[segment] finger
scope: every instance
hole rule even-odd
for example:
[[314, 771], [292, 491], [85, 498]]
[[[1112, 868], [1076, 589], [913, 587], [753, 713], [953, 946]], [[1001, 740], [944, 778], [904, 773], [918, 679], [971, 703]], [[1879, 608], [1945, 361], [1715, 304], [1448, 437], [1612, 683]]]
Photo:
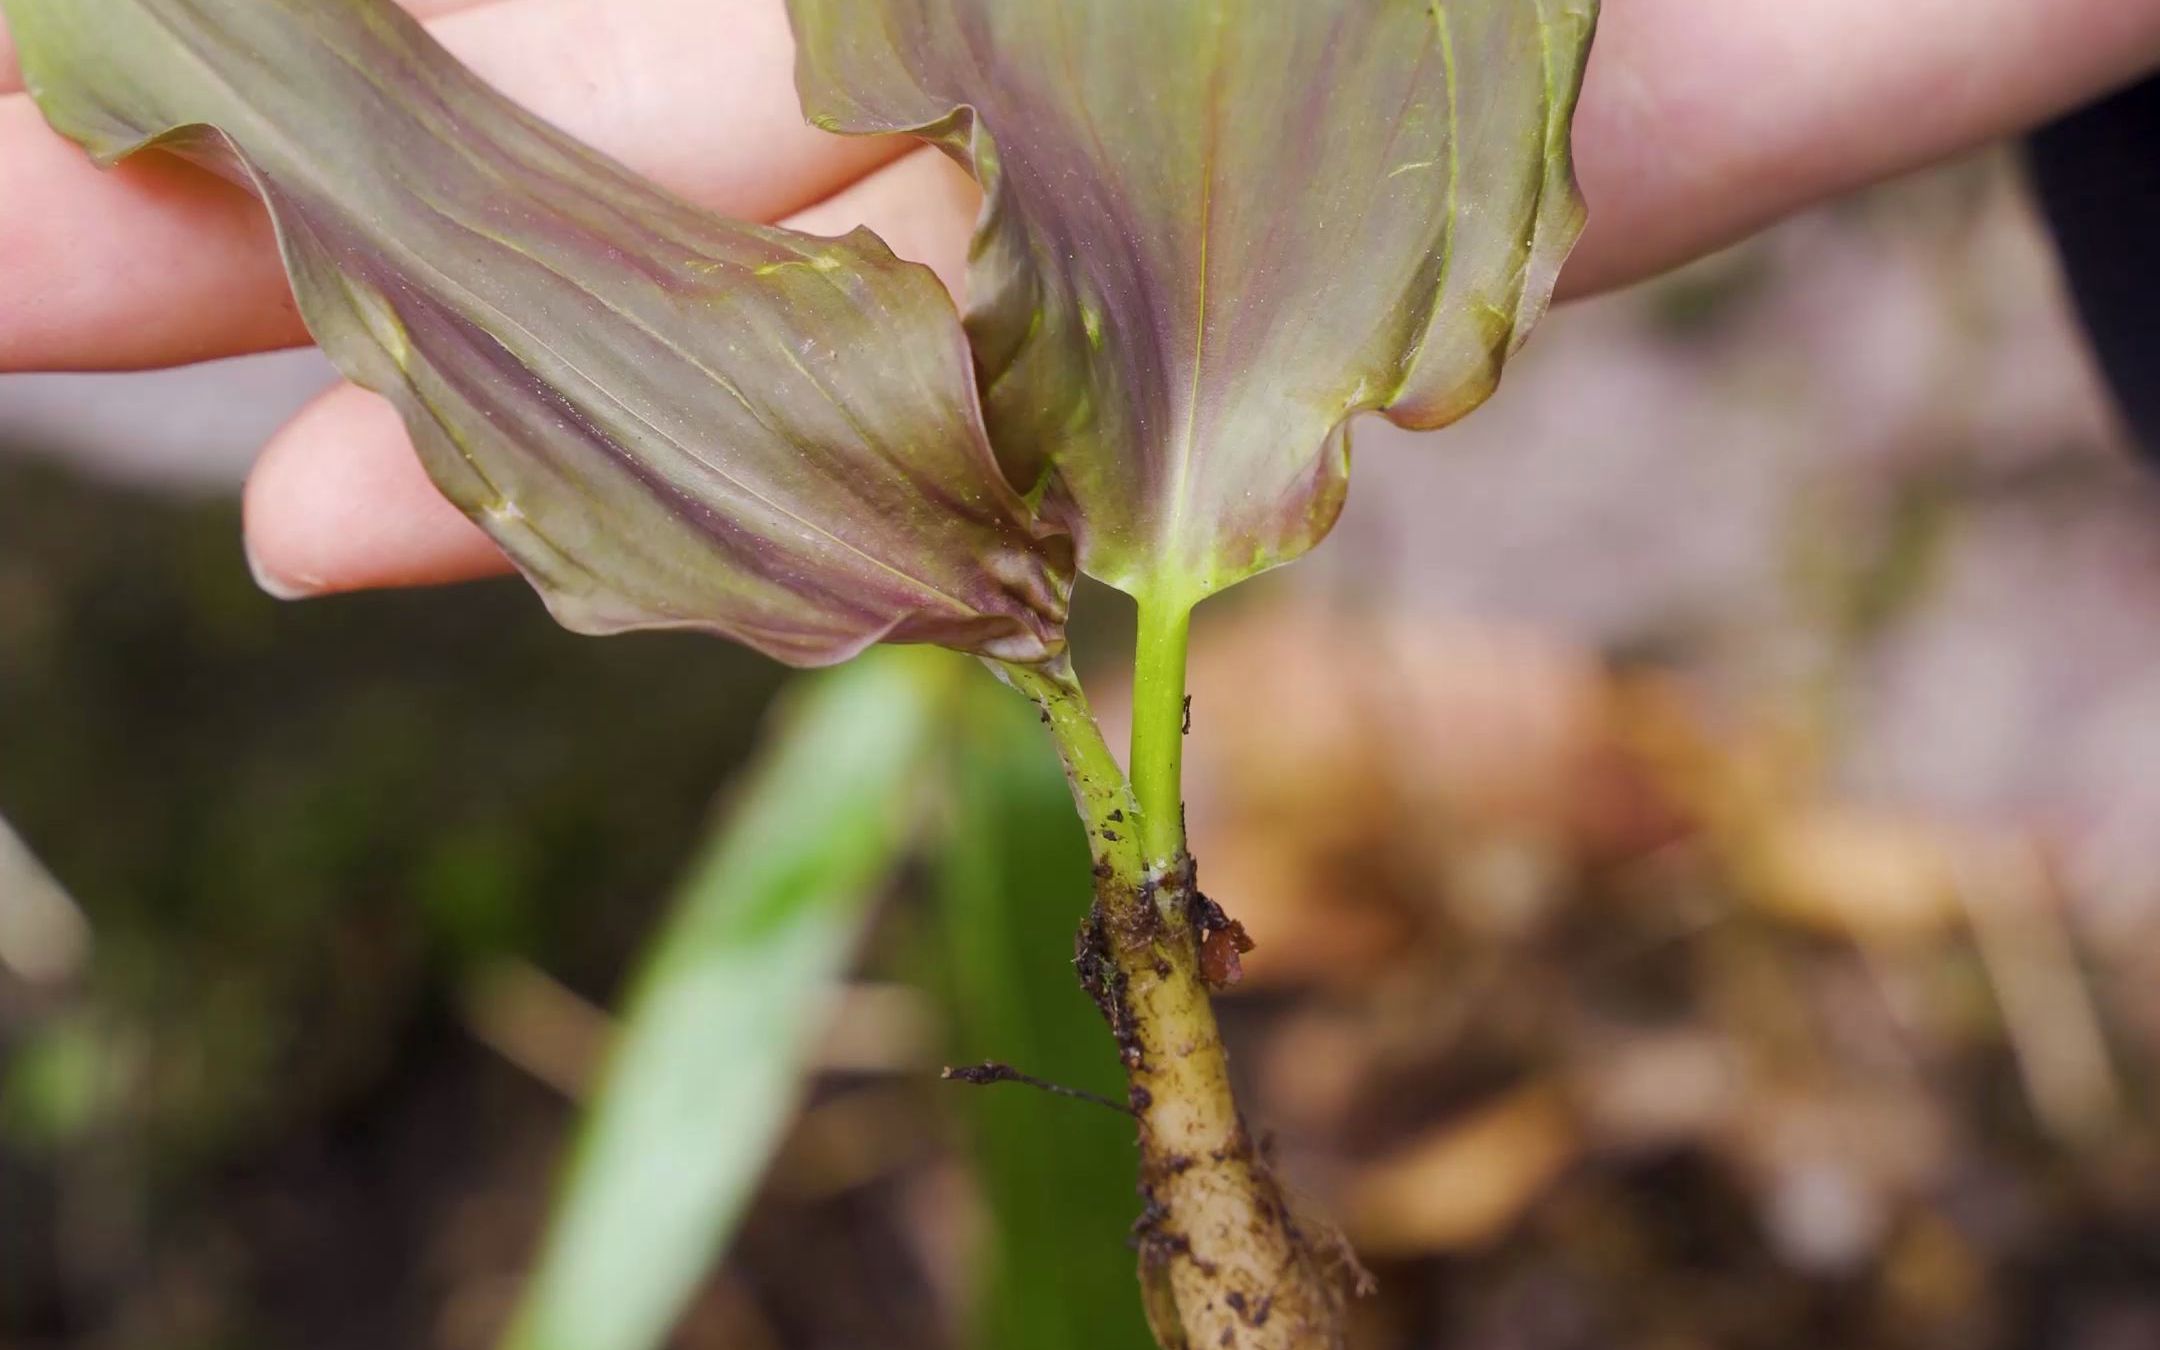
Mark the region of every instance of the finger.
[[983, 196], [967, 173], [940, 151], [920, 148], [819, 203], [795, 214], [785, 223], [791, 228], [835, 238], [863, 225], [873, 229], [899, 257], [928, 265], [956, 298], [964, 301], [971, 234]]
[[[1594, 224], [1565, 280], [1572, 294], [1624, 283], [1729, 241], [1790, 209], [2029, 124], [2148, 68], [2160, 53], [2160, 3], [2149, 0], [1828, 0], [1796, 6], [1773, 0], [1612, 0], [1594, 61], [1579, 128], [1580, 158]], [[0, 369], [154, 365], [298, 340], [297, 324], [258, 222], [230, 189], [164, 165], [104, 177], [58, 151], [24, 106], [0, 104], [0, 307]], [[514, 95], [714, 205], [750, 215], [801, 204], [846, 175], [846, 156], [878, 153], [864, 144], [843, 149], [797, 127], [786, 79], [786, 25], [774, 0], [662, 0], [610, 8], [611, 0], [499, 0], [437, 25]], [[744, 104], [808, 141], [754, 139]]]
[[51, 132], [26, 96], [0, 97], [0, 201], [10, 205], [0, 212], [0, 372], [167, 366], [287, 344], [302, 326], [278, 264], [270, 221], [253, 199], [241, 190], [167, 156], [144, 156], [101, 174], [76, 147]]
[[[1828, 0], [1797, 6], [1769, 0], [1613, 0], [1593, 65], [1578, 137], [1594, 225], [1565, 281], [1572, 294], [1624, 283], [1729, 241], [1790, 209], [2036, 121], [2151, 64], [2160, 45], [2160, 5], [2151, 0]], [[16, 205], [0, 219], [0, 369], [154, 365], [299, 340], [298, 326], [259, 225], [230, 190], [167, 167], [102, 177], [60, 153], [20, 106], [0, 117], [0, 199]], [[656, 0], [630, 7], [605, 0], [500, 0], [438, 23], [443, 36], [517, 97], [704, 201], [742, 214], [765, 214], [809, 201], [846, 174], [848, 156], [879, 152], [825, 141], [795, 123], [783, 15], [774, 0]], [[777, 126], [778, 141], [746, 134]]]
[[[3, 16], [0, 16], [0, 94], [22, 92], [22, 79], [15, 49]], [[487, 3], [494, 3], [498, 0], [395, 0], [401, 7], [422, 18], [429, 18]]]
[[272, 439], [250, 476], [243, 501], [246, 554], [258, 584], [271, 595], [286, 600], [375, 587], [432, 585], [506, 572], [510, 564], [490, 539], [433, 488], [412, 448], [398, 414], [388, 401], [350, 384], [341, 384], [316, 399]]
[[[792, 84], [792, 42], [783, 8], [767, 0], [497, 0], [436, 19], [430, 28], [482, 76], [547, 119], [693, 200], [730, 215], [768, 220], [816, 202], [901, 150], [897, 144], [835, 137], [803, 122]], [[140, 368], [295, 344], [306, 340], [260, 213], [235, 189], [206, 174], [152, 157], [103, 174], [44, 127], [24, 95], [0, 98], [0, 370]]]
[[[273, 439], [251, 473], [245, 496], [244, 523], [249, 561], [263, 589], [284, 599], [383, 587], [443, 584], [506, 572], [510, 566], [491, 540], [437, 492], [423, 470], [390, 403], [352, 385], [341, 385], [320, 397]], [[964, 272], [967, 237], [979, 197], [961, 172], [936, 151], [922, 149], [788, 222], [817, 233], [838, 234], [867, 223], [903, 256], [930, 264], [951, 282]]]
[[1563, 293], [1579, 294], [1639, 280], [1739, 239], [1793, 211], [2030, 127], [2160, 64], [2160, 0], [1806, 0], [1607, 0], [1576, 126], [1577, 159], [1592, 222], [1562, 281]]

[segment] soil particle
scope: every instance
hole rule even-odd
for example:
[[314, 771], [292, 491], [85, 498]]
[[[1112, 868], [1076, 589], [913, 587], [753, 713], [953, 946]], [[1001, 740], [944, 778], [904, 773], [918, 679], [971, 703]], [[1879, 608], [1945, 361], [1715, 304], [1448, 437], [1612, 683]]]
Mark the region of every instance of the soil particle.
[[1189, 891], [1188, 916], [1198, 937], [1202, 976], [1211, 992], [1220, 992], [1241, 983], [1243, 976], [1241, 956], [1255, 949], [1255, 943], [1240, 922], [1229, 917], [1222, 906], [1194, 887]]
[[1076, 936], [1074, 965], [1083, 988], [1099, 1008], [1109, 1025], [1124, 1065], [1132, 1073], [1144, 1067], [1145, 1057], [1127, 1002], [1128, 979], [1112, 955], [1111, 923], [1104, 906], [1099, 900]]
[[1221, 992], [1241, 983], [1244, 975], [1241, 956], [1254, 949], [1254, 944], [1240, 923], [1232, 919], [1228, 928], [1209, 933], [1201, 945], [1201, 973], [1211, 992]]
[[1145, 1206], [1133, 1225], [1133, 1236], [1144, 1247], [1164, 1241], [1165, 1236], [1161, 1231], [1161, 1226], [1169, 1216], [1169, 1210], [1148, 1191], [1142, 1190]]

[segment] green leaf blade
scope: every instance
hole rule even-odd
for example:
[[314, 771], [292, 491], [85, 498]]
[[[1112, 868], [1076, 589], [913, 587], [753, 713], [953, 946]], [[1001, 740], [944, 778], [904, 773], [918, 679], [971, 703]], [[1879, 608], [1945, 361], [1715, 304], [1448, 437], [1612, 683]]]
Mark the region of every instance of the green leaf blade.
[[774, 730], [764, 759], [740, 792], [740, 804], [692, 874], [626, 1005], [620, 1038], [583, 1131], [543, 1256], [509, 1345], [510, 1350], [650, 1350], [660, 1344], [736, 1225], [798, 1101], [806, 1059], [871, 908], [912, 839], [913, 786], [934, 756], [954, 667], [939, 657], [894, 654], [872, 657], [817, 679]]
[[108, 163], [151, 146], [187, 155], [250, 185], [270, 207], [304, 318], [347, 377], [397, 403], [437, 485], [505, 548], [567, 626], [590, 633], [662, 627], [713, 630], [798, 665], [833, 664], [880, 640], [932, 642], [1028, 663], [1061, 651], [1070, 544], [1038, 521], [1000, 473], [981, 427], [964, 335], [934, 276], [896, 258], [867, 231], [837, 241], [720, 220], [679, 201], [518, 109], [472, 76], [388, 0], [0, 0], [22, 49], [26, 82], [52, 124]]
[[1129, 592], [1190, 601], [1303, 554], [1332, 528], [1347, 490], [1349, 417], [1378, 409], [1418, 427], [1451, 421], [1483, 400], [1545, 306], [1584, 217], [1568, 157], [1568, 125], [1594, 23], [1595, 0], [1271, 0], [1235, 7], [1202, 0], [790, 0], [799, 41], [798, 82], [813, 121], [838, 131], [924, 134], [971, 163], [990, 194], [976, 242], [969, 321], [992, 439], [1016, 482], [1050, 471], [1087, 571]]

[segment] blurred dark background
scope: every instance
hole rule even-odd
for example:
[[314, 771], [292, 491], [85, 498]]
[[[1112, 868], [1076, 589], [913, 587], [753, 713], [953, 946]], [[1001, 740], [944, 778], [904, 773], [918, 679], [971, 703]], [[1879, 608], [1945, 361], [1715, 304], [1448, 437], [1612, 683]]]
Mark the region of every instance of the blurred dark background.
[[0, 1199], [0, 1343], [12, 1345], [426, 1345], [463, 1277], [523, 1260], [565, 1111], [555, 1096], [484, 1048], [471, 1031], [475, 981], [505, 961], [532, 962], [596, 997], [606, 995], [701, 832], [710, 797], [745, 751], [780, 672], [723, 644], [656, 638], [584, 643], [556, 630], [512, 587], [283, 607], [257, 594], [237, 556], [234, 504], [146, 495], [17, 456], [0, 461], [0, 794], [8, 818], [89, 917], [88, 961], [69, 980], [0, 985], [7, 1055]]
[[[1809, 217], [1661, 284], [1557, 315], [1492, 409], [1438, 438], [1364, 434], [1351, 512], [1315, 559], [1208, 614], [1196, 651], [1191, 821], [1207, 884], [1260, 941], [1229, 1017], [1252, 1101], [1298, 1188], [1341, 1222], [1381, 1279], [1358, 1332], [1370, 1350], [2135, 1350], [2160, 1344], [2160, 1187], [2153, 1132], [2160, 1027], [2160, 494], [2116, 430], [2015, 163], [1989, 156]], [[514, 585], [281, 606], [255, 593], [239, 554], [232, 487], [258, 432], [323, 377], [304, 359], [135, 379], [0, 379], [0, 850], [0, 1347], [10, 1350], [484, 1348], [531, 1258], [565, 1131], [623, 978], [784, 677], [750, 654], [698, 639], [567, 637]], [[679, 1337], [692, 1350], [941, 1350], [968, 1337], [989, 1148], [930, 1075], [944, 1045], [921, 883], [890, 897], [853, 996], [899, 1045], [831, 1061], [734, 1250]], [[1050, 914], [1036, 943], [1055, 967], [1073, 915]], [[1112, 1185], [1094, 1223], [1122, 1226], [1137, 1202]], [[1133, 1345], [1129, 1310], [1104, 1311], [1100, 1344]]]

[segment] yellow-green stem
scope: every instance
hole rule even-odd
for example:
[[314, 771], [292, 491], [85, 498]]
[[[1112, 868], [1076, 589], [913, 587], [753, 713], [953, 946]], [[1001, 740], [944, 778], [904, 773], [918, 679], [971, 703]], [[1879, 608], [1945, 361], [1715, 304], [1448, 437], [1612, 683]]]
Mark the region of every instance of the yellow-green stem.
[[1143, 848], [1149, 863], [1162, 871], [1174, 866], [1186, 851], [1181, 783], [1184, 735], [1187, 719], [1186, 682], [1191, 603], [1181, 597], [1150, 594], [1139, 599], [1130, 765], [1134, 792], [1141, 812]]
[[1088, 830], [1090, 847], [1100, 870], [1105, 868], [1137, 889], [1148, 874], [1137, 817], [1140, 813], [1131, 788], [1100, 731], [1084, 693], [1069, 666], [1037, 667], [1000, 664], [993, 667], [1008, 684], [1035, 702], [1051, 732], [1073, 790], [1076, 805]]

